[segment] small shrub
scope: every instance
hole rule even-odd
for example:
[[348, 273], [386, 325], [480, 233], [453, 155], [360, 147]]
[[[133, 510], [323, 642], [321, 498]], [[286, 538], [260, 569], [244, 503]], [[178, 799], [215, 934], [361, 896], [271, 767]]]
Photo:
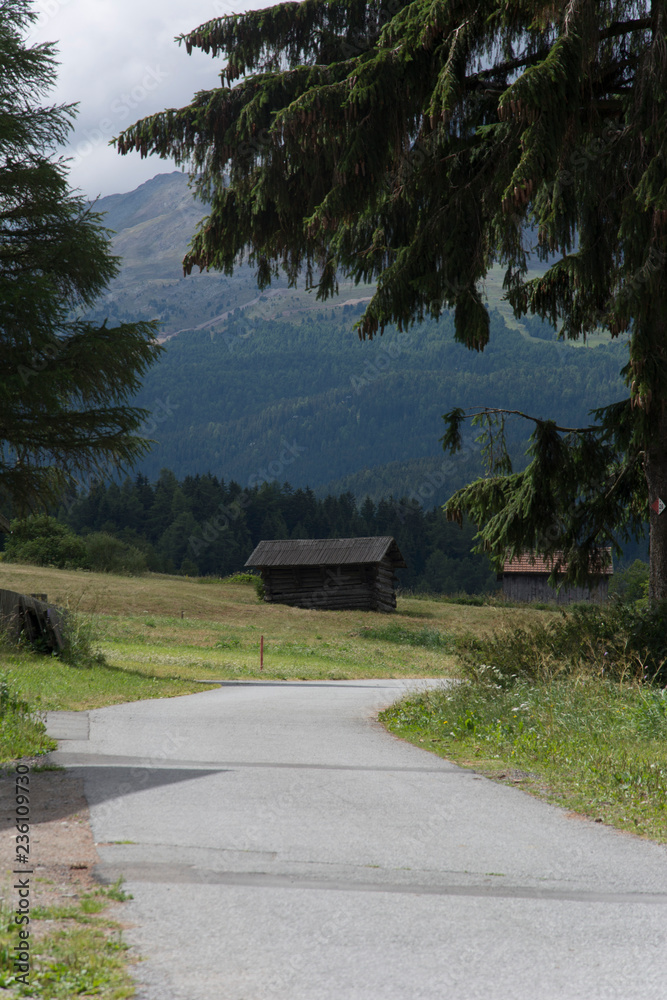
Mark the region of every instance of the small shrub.
[[490, 604], [489, 595], [477, 595], [473, 594], [469, 595], [464, 593], [446, 597], [444, 599], [446, 603], [461, 605], [478, 606], [484, 606]]
[[45, 753], [57, 747], [56, 741], [47, 736], [45, 724], [39, 719], [34, 710], [12, 687], [11, 678], [6, 675], [0, 675], [0, 760], [5, 761]]
[[262, 579], [258, 575], [251, 573], [247, 573], [237, 572], [225, 578], [223, 582], [236, 583], [256, 584], [256, 581]]
[[469, 636], [459, 640], [459, 649], [465, 672], [470, 679], [500, 687], [510, 686], [518, 680], [547, 681], [563, 675], [582, 673], [614, 680], [667, 683], [667, 604], [650, 609], [625, 604], [607, 605], [581, 604], [562, 610], [560, 616], [547, 624], [539, 622], [528, 628], [512, 628], [486, 639]]
[[63, 660], [71, 666], [89, 668], [95, 665], [104, 665], [106, 661], [104, 656], [99, 649], [99, 636], [98, 629], [91, 616], [68, 610], [66, 617], [66, 623], [64, 633], [64, 648], [61, 655]]
[[238, 648], [241, 644], [241, 640], [237, 637], [230, 635], [223, 635], [215, 644], [215, 648]]
[[648, 599], [649, 568], [647, 563], [637, 559], [628, 567], [624, 570], [615, 572], [611, 577], [609, 583], [609, 594], [624, 603], [632, 603]]
[[9, 562], [18, 562], [41, 566], [53, 566], [57, 568], [81, 568], [87, 565], [87, 551], [85, 542], [64, 525], [52, 517], [45, 515], [35, 515], [22, 519], [16, 519], [11, 522], [11, 533], [5, 543], [5, 560]]
[[259, 576], [255, 576], [253, 580], [257, 597], [262, 602], [265, 598], [265, 587], [263, 579]]
[[29, 707], [26, 702], [22, 699], [10, 688], [8, 680], [6, 676], [0, 675], [0, 717], [4, 717], [9, 712], [14, 712], [25, 713], [29, 711]]
[[138, 549], [105, 532], [94, 532], [85, 537], [84, 543], [86, 550], [88, 568], [96, 571], [131, 576], [141, 575], [147, 572], [148, 568], [145, 554]]

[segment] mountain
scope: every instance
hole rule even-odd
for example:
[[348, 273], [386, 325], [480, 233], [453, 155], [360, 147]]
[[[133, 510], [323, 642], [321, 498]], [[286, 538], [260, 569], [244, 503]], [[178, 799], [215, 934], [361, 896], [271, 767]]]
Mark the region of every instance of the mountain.
[[[360, 342], [352, 327], [372, 289], [343, 284], [339, 298], [323, 303], [301, 289], [288, 289], [283, 279], [260, 295], [250, 266], [240, 266], [232, 277], [216, 274], [182, 275], [181, 259], [205, 207], [192, 199], [186, 177], [178, 172], [157, 176], [131, 193], [103, 198], [96, 205], [114, 235], [114, 248], [123, 259], [122, 271], [94, 312], [97, 319], [159, 318], [166, 349], [162, 360], [149, 372], [137, 402], [153, 411], [143, 433], [156, 443], [138, 468], [153, 480], [164, 466], [179, 477], [205, 472], [246, 485], [270, 480], [311, 487], [319, 493], [349, 491], [358, 496], [412, 495], [429, 507], [481, 472], [478, 449], [470, 435], [464, 455], [446, 459], [438, 442], [444, 430], [441, 414], [453, 406], [503, 406], [574, 423], [586, 423], [589, 410], [625, 395], [619, 372], [627, 358], [627, 346], [615, 341], [580, 347], [556, 341], [550, 328], [534, 318], [518, 323], [504, 305], [498, 272], [491, 273], [485, 287], [492, 318], [492, 340], [483, 353], [470, 352], [455, 341], [451, 316], [417, 325], [405, 334], [392, 329], [372, 342]], [[508, 431], [513, 452], [521, 463], [528, 427], [521, 425]]]
[[[122, 259], [122, 270], [89, 317], [96, 320], [159, 319], [161, 324], [160, 339], [164, 340], [181, 332], [203, 329], [213, 333], [223, 332], [226, 321], [234, 309], [240, 309], [252, 318], [299, 317], [318, 307], [314, 295], [301, 289], [288, 289], [286, 278], [277, 278], [269, 291], [259, 293], [251, 266], [241, 265], [232, 277], [214, 273], [193, 273], [186, 278], [183, 274], [182, 260], [200, 220], [206, 216], [206, 206], [193, 198], [186, 175], [177, 171], [159, 175], [131, 192], [104, 197], [95, 202], [95, 210], [103, 214], [103, 224], [113, 235], [114, 252]], [[348, 283], [341, 286], [342, 294], [332, 307], [341, 310], [345, 301], [356, 302], [369, 296], [367, 289]]]

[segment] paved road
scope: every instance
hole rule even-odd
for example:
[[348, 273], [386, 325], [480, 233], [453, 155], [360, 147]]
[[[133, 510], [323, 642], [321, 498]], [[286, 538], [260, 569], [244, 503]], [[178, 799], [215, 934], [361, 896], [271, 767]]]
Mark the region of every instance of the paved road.
[[53, 758], [83, 774], [104, 879], [123, 874], [134, 898], [124, 911], [128, 939], [147, 960], [136, 966], [139, 1000], [628, 1000], [664, 1000], [667, 996], [667, 850], [575, 817], [510, 788], [490, 782], [392, 737], [375, 722], [376, 712], [404, 690], [399, 680], [286, 684], [231, 684], [194, 696], [111, 707], [81, 715], [52, 713], [50, 731], [66, 738]]

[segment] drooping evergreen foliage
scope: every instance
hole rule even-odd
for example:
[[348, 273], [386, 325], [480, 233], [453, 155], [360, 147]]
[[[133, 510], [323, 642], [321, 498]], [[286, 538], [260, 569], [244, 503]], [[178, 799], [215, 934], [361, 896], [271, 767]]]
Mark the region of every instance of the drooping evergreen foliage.
[[23, 37], [37, 15], [30, 0], [2, 0], [0, 7], [0, 423], [0, 499], [12, 501], [14, 510], [53, 502], [77, 474], [98, 473], [107, 467], [131, 462], [146, 449], [138, 433], [144, 412], [128, 404], [159, 348], [154, 339], [155, 327], [150, 323], [127, 323], [113, 329], [77, 320], [77, 310], [91, 305], [119, 268], [98, 215], [69, 188], [65, 161], [53, 157], [70, 130], [75, 107], [42, 105], [42, 97], [53, 85], [57, 68], [52, 44], [28, 46]]
[[[378, 284], [358, 326], [362, 337], [454, 308], [457, 338], [480, 351], [489, 339], [489, 321], [479, 286], [492, 263], [504, 265], [507, 296], [518, 316], [528, 311], [552, 322], [572, 339], [601, 327], [631, 333], [627, 399], [596, 415], [589, 429], [560, 431], [554, 423], [538, 423], [530, 464], [521, 477], [507, 478], [507, 467], [454, 497], [448, 509], [454, 518], [467, 511], [480, 520], [482, 545], [500, 560], [507, 550], [540, 545], [546, 554], [564, 552], [573, 581], [587, 574], [597, 547], [620, 533], [640, 531], [649, 503], [667, 495], [667, 187], [664, 182], [667, 135], [667, 9], [663, 2], [508, 3], [461, 0], [395, 0], [389, 5], [351, 0], [308, 0], [213, 20], [181, 39], [187, 47], [223, 55], [223, 87], [198, 94], [190, 106], [141, 121], [119, 137], [119, 150], [159, 154], [195, 168], [195, 187], [213, 206], [183, 263], [231, 271], [247, 251], [263, 287], [281, 267], [294, 283], [301, 272], [322, 298], [335, 292], [338, 272]], [[667, 599], [667, 517], [651, 514], [651, 596]], [[546, 273], [535, 279], [526, 273], [530, 252], [545, 264]], [[579, 498], [597, 497], [582, 514]]]

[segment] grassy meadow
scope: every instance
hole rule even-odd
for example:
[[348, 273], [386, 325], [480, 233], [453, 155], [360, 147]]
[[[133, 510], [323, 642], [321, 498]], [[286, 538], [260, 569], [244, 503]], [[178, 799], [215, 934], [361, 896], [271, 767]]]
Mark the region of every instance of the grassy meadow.
[[[47, 593], [51, 602], [73, 609], [78, 629], [89, 631], [104, 660], [85, 668], [66, 664], [60, 659], [6, 651], [0, 652], [0, 671], [10, 674], [12, 688], [42, 710], [93, 708], [120, 702], [177, 695], [203, 690], [202, 681], [225, 679], [346, 679], [370, 677], [400, 678], [449, 676], [456, 672], [455, 646], [457, 638], [469, 633], [489, 634], [509, 620], [518, 624], [549, 613], [522, 609], [451, 604], [431, 598], [399, 598], [398, 612], [391, 616], [369, 612], [307, 610], [259, 602], [252, 583], [207, 578], [201, 579], [155, 575], [127, 577], [8, 564], [0, 564], [0, 587], [27, 593]], [[264, 636], [264, 670], [260, 671], [260, 636]]]

